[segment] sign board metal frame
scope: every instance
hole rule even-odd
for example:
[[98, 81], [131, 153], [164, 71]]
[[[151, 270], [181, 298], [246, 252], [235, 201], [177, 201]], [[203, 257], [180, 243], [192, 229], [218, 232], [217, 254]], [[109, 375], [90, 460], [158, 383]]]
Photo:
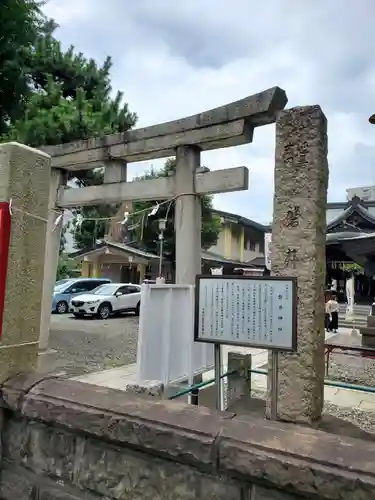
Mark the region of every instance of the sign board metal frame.
[[[194, 316], [194, 341], [199, 342], [212, 343], [218, 345], [229, 345], [263, 349], [268, 349], [273, 351], [296, 352], [297, 350], [297, 277], [292, 277], [258, 276], [254, 277], [231, 275], [223, 275], [219, 276], [211, 275], [198, 275], [196, 278], [195, 295]], [[231, 342], [217, 338], [203, 338], [199, 336], [200, 312], [200, 284], [201, 280], [233, 280], [256, 281], [274, 282], [277, 281], [287, 282], [291, 284], [292, 304], [292, 322], [291, 341], [291, 347], [287, 347], [275, 345], [246, 342], [242, 341], [236, 342]]]

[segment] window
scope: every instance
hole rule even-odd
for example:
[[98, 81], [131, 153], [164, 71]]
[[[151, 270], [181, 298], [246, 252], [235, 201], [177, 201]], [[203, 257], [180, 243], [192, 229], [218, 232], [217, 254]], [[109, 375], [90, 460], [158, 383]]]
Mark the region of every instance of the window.
[[92, 283], [91, 282], [95, 284], [94, 287], [95, 288], [96, 288], [105, 284], [110, 284], [110, 280], [104, 279], [99, 279], [97, 280], [93, 280], [88, 283]]
[[244, 245], [244, 250], [256, 252], [256, 244], [251, 237], [251, 235], [247, 234], [246, 236], [245, 234]]
[[67, 283], [72, 280], [69, 278], [65, 278], [67, 279], [62, 279], [56, 282], [55, 287], [55, 288], [59, 288], [63, 285], [67, 284]]
[[76, 284], [76, 287], [79, 288], [80, 291], [86, 291], [88, 292], [93, 290], [103, 283], [103, 282], [92, 280], [93, 281], [81, 282]]
[[95, 295], [110, 296], [115, 294], [118, 290], [118, 286], [113, 284], [107, 283], [109, 284], [103, 284], [103, 285], [96, 288], [93, 292]]
[[123, 286], [125, 287], [121, 287], [118, 291], [124, 294], [129, 294], [138, 293], [140, 292], [140, 288], [133, 286]]
[[71, 285], [71, 286], [68, 291], [68, 292], [72, 292], [72, 290], [75, 290], [74, 294], [75, 293], [79, 293], [90, 292], [97, 288], [98, 286], [102, 285], [107, 282], [103, 280], [89, 280], [85, 281], [78, 281]]

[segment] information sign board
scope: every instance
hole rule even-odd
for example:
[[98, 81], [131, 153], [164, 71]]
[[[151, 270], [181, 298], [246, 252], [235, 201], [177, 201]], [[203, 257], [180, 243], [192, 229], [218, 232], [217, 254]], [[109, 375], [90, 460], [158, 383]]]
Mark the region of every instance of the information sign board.
[[195, 300], [194, 341], [270, 349], [285, 351], [297, 351], [297, 278], [270, 277], [223, 276], [196, 276]]

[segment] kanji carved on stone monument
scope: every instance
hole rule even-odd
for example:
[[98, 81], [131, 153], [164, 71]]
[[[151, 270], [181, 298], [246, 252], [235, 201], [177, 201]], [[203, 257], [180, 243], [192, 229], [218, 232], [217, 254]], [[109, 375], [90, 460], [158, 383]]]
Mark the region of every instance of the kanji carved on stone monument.
[[285, 256], [284, 263], [286, 268], [291, 267], [294, 269], [296, 268], [296, 264], [298, 260], [298, 255], [297, 257], [298, 250], [295, 248], [288, 248]]
[[286, 214], [283, 220], [283, 225], [288, 228], [296, 228], [299, 224], [299, 218], [302, 216], [299, 204], [294, 206], [290, 206], [286, 213]]

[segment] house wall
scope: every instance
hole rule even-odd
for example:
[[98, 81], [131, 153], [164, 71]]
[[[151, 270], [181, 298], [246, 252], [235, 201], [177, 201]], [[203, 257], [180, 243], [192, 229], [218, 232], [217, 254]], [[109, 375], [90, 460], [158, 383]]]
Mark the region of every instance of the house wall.
[[105, 278], [111, 279], [114, 283], [119, 282], [121, 282], [121, 264], [117, 263], [112, 263], [108, 264], [103, 264], [101, 268], [100, 275], [100, 277]]
[[237, 224], [234, 224], [229, 222], [225, 222], [222, 226], [222, 229], [218, 237], [217, 244], [209, 248], [209, 250], [216, 254], [228, 259], [243, 261], [243, 228]]
[[260, 231], [256, 231], [238, 224], [227, 222], [222, 225], [222, 229], [219, 235], [218, 240], [216, 245], [213, 246], [208, 250], [229, 259], [245, 262], [264, 255], [264, 234]]
[[[107, 278], [119, 283], [123, 282], [123, 267], [129, 267], [129, 261], [125, 255], [121, 260], [121, 256], [107, 255], [101, 255], [94, 261], [82, 261], [81, 266], [81, 277], [96, 277]], [[137, 269], [137, 279], [131, 279], [131, 281], [136, 281], [140, 283], [147, 277], [152, 280], [156, 280], [159, 274], [159, 262], [155, 260], [148, 263], [145, 260], [144, 263], [133, 263], [131, 269]], [[163, 265], [163, 275], [167, 281], [173, 281], [173, 270], [171, 264], [164, 262]]]
[[228, 229], [223, 225], [218, 237], [217, 243], [209, 248], [209, 251], [211, 251], [216, 254], [220, 255], [225, 256], [228, 236]]
[[243, 261], [244, 257], [244, 228], [237, 224], [230, 224], [231, 232], [231, 254], [229, 258], [233, 260]]
[[[112, 254], [101, 254], [103, 255], [93, 256], [91, 261], [82, 261], [81, 268], [81, 276], [86, 277], [97, 277], [110, 279], [114, 282], [120, 283], [124, 281], [124, 277], [123, 267], [129, 268], [130, 264], [127, 256], [116, 255]], [[125, 281], [142, 282], [146, 272], [147, 262], [145, 261], [140, 263], [134, 262], [131, 265], [130, 269], [138, 271], [128, 278]]]
[[246, 226], [244, 233], [244, 260], [245, 262], [249, 261], [253, 259], [264, 255], [264, 235], [262, 232], [253, 230], [247, 227]]

